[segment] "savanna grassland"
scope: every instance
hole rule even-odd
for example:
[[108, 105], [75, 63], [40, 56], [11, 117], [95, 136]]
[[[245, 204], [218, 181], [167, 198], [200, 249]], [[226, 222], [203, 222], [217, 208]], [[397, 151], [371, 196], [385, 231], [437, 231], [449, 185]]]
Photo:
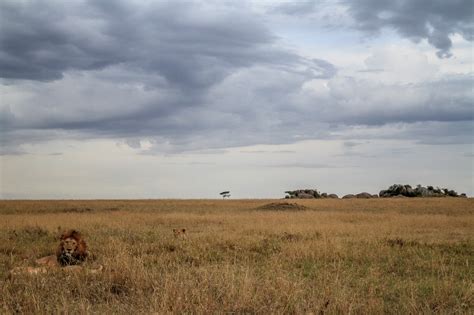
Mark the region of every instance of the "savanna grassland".
[[[297, 200], [298, 209], [279, 210], [278, 206], [260, 207], [280, 200], [133, 200], [83, 201], [0, 201], [0, 313], [8, 313], [184, 313], [357, 313], [474, 313], [474, 199], [452, 198], [423, 199], [391, 198], [392, 199]], [[62, 229], [76, 228], [83, 233], [96, 260], [85, 263], [86, 269], [76, 274], [53, 270], [45, 274], [8, 277], [8, 270], [18, 266], [34, 266], [34, 259], [55, 253], [58, 226]], [[187, 228], [187, 238], [174, 238], [172, 228]], [[87, 273], [87, 269], [101, 264], [105, 268], [98, 274]]]

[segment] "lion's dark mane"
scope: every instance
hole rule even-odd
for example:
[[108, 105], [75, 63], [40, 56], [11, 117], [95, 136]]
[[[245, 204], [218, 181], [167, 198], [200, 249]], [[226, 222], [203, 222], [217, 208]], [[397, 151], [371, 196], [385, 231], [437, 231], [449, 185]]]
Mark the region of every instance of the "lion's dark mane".
[[[60, 238], [60, 243], [57, 249], [56, 255], [57, 257], [58, 263], [62, 266], [72, 265], [76, 265], [80, 264], [86, 260], [88, 256], [87, 245], [79, 231], [73, 230], [68, 230], [63, 233]], [[63, 247], [63, 242], [68, 238], [74, 238], [77, 243], [77, 247], [75, 251], [70, 255], [66, 254]]]

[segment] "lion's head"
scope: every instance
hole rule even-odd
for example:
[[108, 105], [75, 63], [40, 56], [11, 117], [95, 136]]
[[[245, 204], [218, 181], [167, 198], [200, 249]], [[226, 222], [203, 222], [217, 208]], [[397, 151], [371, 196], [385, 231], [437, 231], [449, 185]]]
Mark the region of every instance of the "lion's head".
[[186, 238], [186, 230], [185, 228], [182, 228], [178, 229], [174, 229], [172, 230], [174, 235], [177, 239], [179, 237], [183, 238]]
[[76, 265], [81, 263], [88, 257], [87, 247], [86, 243], [79, 232], [75, 230], [68, 230], [63, 233], [60, 237], [60, 243], [57, 250], [56, 254], [58, 262], [61, 266], [72, 265]]

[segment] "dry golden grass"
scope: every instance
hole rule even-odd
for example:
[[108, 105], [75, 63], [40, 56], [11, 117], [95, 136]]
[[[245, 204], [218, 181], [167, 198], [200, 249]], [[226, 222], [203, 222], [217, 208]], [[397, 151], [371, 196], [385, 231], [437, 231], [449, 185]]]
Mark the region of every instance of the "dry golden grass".
[[[149, 313], [153, 312], [238, 313], [474, 313], [474, 199], [441, 198], [436, 199], [298, 200], [300, 210], [262, 210], [261, 206], [277, 200], [186, 200], [20, 201], [0, 201], [0, 313], [90, 313]], [[53, 253], [56, 246], [55, 236], [59, 225], [62, 229], [75, 228], [82, 232], [97, 260], [87, 264], [102, 264], [105, 270], [99, 274], [70, 274], [54, 271], [42, 275], [7, 278], [8, 271], [15, 266], [32, 266], [36, 258]], [[187, 228], [187, 238], [174, 238], [172, 228]]]

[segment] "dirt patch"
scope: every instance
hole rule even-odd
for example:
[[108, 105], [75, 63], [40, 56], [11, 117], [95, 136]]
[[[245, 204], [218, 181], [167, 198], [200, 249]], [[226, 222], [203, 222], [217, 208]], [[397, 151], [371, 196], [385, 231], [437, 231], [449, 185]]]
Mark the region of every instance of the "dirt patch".
[[287, 211], [304, 210], [308, 209], [308, 208], [302, 205], [296, 204], [298, 203], [280, 202], [274, 202], [257, 207], [256, 209], [261, 210], [266, 210]]

